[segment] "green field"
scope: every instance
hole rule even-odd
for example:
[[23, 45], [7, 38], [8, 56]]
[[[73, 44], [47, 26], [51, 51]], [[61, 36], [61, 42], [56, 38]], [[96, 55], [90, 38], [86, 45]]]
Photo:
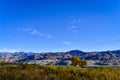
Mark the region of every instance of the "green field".
[[8, 65], [10, 66], [6, 65], [0, 66], [0, 80], [120, 80], [120, 68], [113, 68], [107, 67], [91, 68], [82, 68], [74, 67], [68, 66], [70, 67], [56, 66], [40, 66], [35, 64], [31, 65], [27, 64], [21, 64], [17, 65], [13, 65], [15, 66]]

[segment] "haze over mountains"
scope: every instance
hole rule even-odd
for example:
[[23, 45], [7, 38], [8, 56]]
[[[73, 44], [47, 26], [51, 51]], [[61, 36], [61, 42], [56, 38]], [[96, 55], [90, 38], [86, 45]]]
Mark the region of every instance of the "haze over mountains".
[[40, 53], [26, 52], [13, 52], [15, 53], [7, 52], [0, 52], [0, 61], [5, 60], [5, 62], [27, 62], [31, 64], [32, 63], [37, 62], [39, 64], [45, 65], [50, 64], [57, 65], [57, 64], [61, 65], [66, 64], [64, 65], [68, 65], [70, 64], [70, 60], [72, 56], [78, 56], [82, 59], [87, 60], [89, 65], [119, 65], [120, 63], [120, 50], [107, 51], [95, 52], [85, 52], [78, 50], [70, 50], [72, 51], [64, 52], [44, 52]]

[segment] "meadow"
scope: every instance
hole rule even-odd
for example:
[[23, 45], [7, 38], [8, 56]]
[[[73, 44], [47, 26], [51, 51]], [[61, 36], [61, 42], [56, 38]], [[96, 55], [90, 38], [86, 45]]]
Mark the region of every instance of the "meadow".
[[53, 65], [45, 66], [41, 66], [34, 64], [20, 64], [18, 65], [6, 65], [0, 66], [0, 80], [120, 80], [120, 68], [103, 67], [95, 68], [83, 68], [68, 66], [51, 66]]

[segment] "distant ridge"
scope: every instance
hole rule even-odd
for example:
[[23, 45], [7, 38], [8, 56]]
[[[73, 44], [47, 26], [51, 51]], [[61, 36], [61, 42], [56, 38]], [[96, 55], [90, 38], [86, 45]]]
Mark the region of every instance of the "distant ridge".
[[78, 56], [82, 59], [87, 60], [97, 60], [103, 62], [99, 64], [107, 64], [109, 63], [114, 64], [112, 63], [117, 64], [119, 64], [120, 62], [120, 50], [105, 51], [97, 52], [98, 51], [94, 52], [84, 52], [80, 50], [70, 50], [72, 51], [64, 52], [47, 52], [41, 53], [25, 52], [13, 52], [15, 53], [7, 52], [0, 52], [0, 59], [1, 61], [4, 57], [7, 61], [8, 58], [8, 62], [11, 58], [11, 60], [16, 62], [17, 61], [28, 62], [32, 60], [56, 60], [60, 61], [69, 60], [73, 57], [71, 56]]

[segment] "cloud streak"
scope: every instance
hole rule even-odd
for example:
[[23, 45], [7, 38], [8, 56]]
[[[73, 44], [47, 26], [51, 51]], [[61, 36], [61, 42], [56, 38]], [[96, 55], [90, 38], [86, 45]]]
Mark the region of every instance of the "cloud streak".
[[66, 45], [70, 45], [71, 43], [68, 41], [62, 41], [62, 43]]
[[10, 49], [4, 48], [0, 50], [0, 52], [18, 52], [18, 50], [12, 49]]
[[75, 19], [71, 22], [74, 24], [81, 23], [81, 19]]
[[71, 28], [70, 26], [68, 30], [72, 32], [77, 32], [78, 27], [76, 26], [71, 26]]
[[68, 29], [68, 31], [72, 32], [73, 33], [79, 32], [78, 31], [78, 29], [80, 25], [81, 22], [82, 24], [82, 21], [79, 17], [78, 19], [74, 19], [73, 18], [72, 23]]
[[19, 28], [19, 32], [20, 31], [26, 32], [32, 35], [36, 35], [41, 37], [49, 39], [52, 38], [52, 35], [38, 31], [38, 30], [30, 28]]

